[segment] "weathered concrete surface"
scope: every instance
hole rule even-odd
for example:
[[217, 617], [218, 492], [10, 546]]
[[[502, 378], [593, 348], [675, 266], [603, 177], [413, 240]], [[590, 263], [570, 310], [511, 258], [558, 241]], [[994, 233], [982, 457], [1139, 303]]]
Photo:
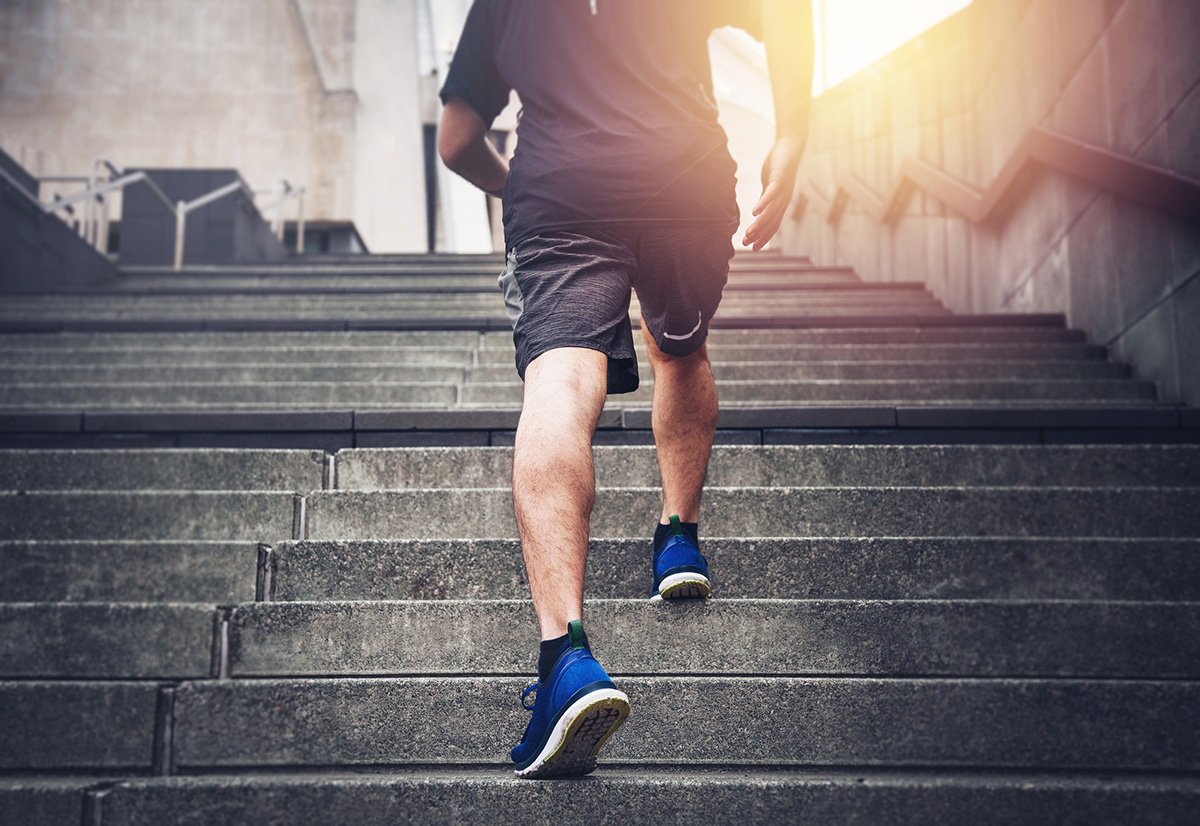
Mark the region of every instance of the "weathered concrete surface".
[[22, 777], [18, 778], [0, 778], [0, 824], [11, 826], [26, 824], [33, 826], [78, 826], [82, 821], [84, 791], [96, 784], [113, 781], [99, 777], [64, 778], [58, 777]]
[[188, 541], [81, 541], [0, 541], [0, 602], [105, 602], [207, 602], [228, 603], [254, 599], [257, 546], [256, 542]]
[[[745, 765], [863, 765], [1175, 770], [1195, 771], [1200, 762], [1194, 731], [1200, 723], [1200, 686], [1192, 682], [1056, 680], [967, 680], [641, 677], [621, 679], [617, 685], [630, 696], [633, 714], [605, 749], [608, 761], [726, 766], [732, 753]], [[182, 683], [176, 694], [177, 759], [181, 769], [254, 765], [299, 766], [502, 763], [529, 719], [517, 700], [528, 678], [471, 678], [209, 681]]]
[[[440, 366], [464, 368], [471, 364], [473, 351], [463, 347], [440, 347], [433, 343], [424, 347], [392, 347], [370, 346], [369, 339], [360, 346], [315, 343], [308, 346], [257, 346], [232, 344], [207, 344], [202, 340], [175, 343], [153, 350], [131, 346], [123, 347], [100, 339], [95, 349], [71, 350], [60, 347], [39, 346], [40, 342], [27, 342], [24, 347], [0, 351], [0, 364], [16, 368], [55, 366], [130, 368], [198, 366], [287, 365], [303, 364], [337, 366], [361, 364], [382, 364], [417, 367]], [[511, 366], [511, 356], [506, 362]]]
[[24, 682], [0, 682], [0, 707], [5, 711], [0, 717], [0, 768], [29, 770], [64, 769], [148, 770], [152, 762], [152, 743], [155, 721], [157, 684], [142, 682]]
[[[1056, 599], [1200, 601], [1200, 539], [906, 538], [772, 539], [705, 538], [702, 543], [717, 598], [850, 599]], [[276, 545], [275, 600], [524, 599], [530, 595], [517, 540], [390, 540], [351, 542], [319, 541], [286, 542]], [[648, 597], [651, 584], [649, 528], [644, 539], [591, 541], [584, 590], [589, 599]]]
[[[584, 616], [594, 651], [611, 674], [673, 675], [704, 674], [1026, 677], [1154, 678], [1200, 678], [1200, 604], [1074, 602], [717, 600], [676, 605], [642, 600], [588, 600]], [[232, 676], [432, 674], [507, 674], [531, 671], [538, 639], [531, 602], [464, 601], [251, 603], [236, 607], [229, 618]], [[4, 611], [0, 608], [0, 636], [5, 632]], [[19, 663], [34, 659], [27, 655], [11, 658]]]
[[[1186, 446], [794, 446], [714, 447], [705, 482], [714, 487], [749, 486], [945, 485], [1089, 485], [1200, 486], [1200, 447]], [[338, 488], [345, 490], [374, 490], [453, 487], [502, 487], [510, 482], [512, 457], [511, 448], [356, 449], [339, 451], [336, 458]], [[605, 487], [653, 485], [660, 479], [653, 447], [595, 447], [593, 453], [598, 486]]]
[[[1129, 373], [1128, 366], [1101, 360], [1016, 361], [1012, 360], [971, 361], [965, 359], [915, 362], [895, 360], [895, 355], [877, 360], [839, 361], [725, 361], [712, 364], [712, 371], [718, 385], [728, 381], [786, 381], [853, 380], [858, 381], [974, 379], [1023, 380], [1125, 378]], [[17, 381], [41, 381], [80, 376], [87, 371], [68, 368], [50, 373], [41, 368], [0, 368], [0, 377], [15, 376]], [[469, 369], [469, 381], [487, 383], [510, 381], [515, 374], [513, 365], [501, 365]], [[418, 368], [409, 368], [414, 382], [427, 380], [415, 377]], [[263, 374], [269, 377], [271, 369], [284, 368], [262, 368]]]
[[403, 382], [362, 382], [358, 383], [326, 382], [280, 382], [249, 384], [229, 384], [221, 382], [193, 383], [184, 380], [179, 382], [149, 383], [11, 384], [0, 387], [0, 406], [8, 408], [32, 408], [65, 407], [97, 409], [150, 408], [258, 408], [267, 407], [345, 409], [355, 406], [445, 407], [453, 405], [457, 398], [457, 386]]
[[[209, 365], [131, 366], [70, 366], [0, 367], [0, 382], [11, 384], [67, 385], [78, 384], [171, 383], [202, 384], [317, 383], [421, 383], [456, 384], [465, 381], [465, 369], [445, 366], [372, 364], [332, 365], [309, 365], [302, 363], [296, 364]], [[1092, 367], [1085, 361], [1082, 367], [1070, 364], [1054, 373], [1073, 378], [1115, 375], [1112, 371], [1105, 372], [1106, 362], [1097, 362]]]
[[292, 538], [294, 494], [258, 492], [34, 492], [25, 493], [0, 492], [0, 540], [117, 539], [136, 540], [191, 539], [274, 541]]
[[1123, 826], [1138, 822], [1177, 826], [1191, 825], [1200, 793], [1195, 781], [1168, 777], [1122, 778], [1017, 774], [934, 775], [914, 772], [799, 772], [743, 770], [675, 771], [607, 769], [602, 766], [586, 780], [564, 783], [532, 783], [513, 778], [505, 768], [456, 772], [394, 771], [377, 775], [347, 774], [227, 775], [127, 780], [110, 791], [104, 799], [104, 822], [113, 826], [157, 826], [186, 816], [194, 826], [221, 826], [241, 820], [265, 826], [294, 826], [319, 811], [325, 823], [389, 826], [398, 823], [449, 824], [495, 824], [501, 815], [506, 822], [542, 823], [565, 822], [601, 826], [646, 823], [846, 823], [912, 825], [934, 823], [970, 823], [985, 826], [1029, 822]]
[[[956, 344], [849, 344], [713, 345], [708, 352], [713, 365], [745, 362], [767, 362], [786, 363], [831, 361], [850, 362], [898, 360], [908, 363], [923, 361], [942, 361], [1035, 360], [1043, 363], [1051, 361], [1104, 360], [1104, 348], [1082, 344], [1050, 344], [991, 343], [983, 344], [963, 342]], [[514, 350], [478, 350], [477, 360], [480, 365], [513, 367]], [[639, 348], [639, 363], [645, 363], [644, 351]]]
[[176, 679], [209, 677], [211, 671], [216, 605], [147, 603], [72, 604], [68, 603], [0, 603], [0, 678], [57, 678]]
[[180, 449], [164, 450], [142, 449], [138, 450], [74, 450], [0, 451], [0, 490], [213, 490], [306, 491], [321, 488], [325, 454], [316, 451], [210, 449], [198, 450]]
[[[716, 383], [721, 402], [776, 404], [807, 401], [889, 401], [893, 400], [932, 401], [988, 400], [1003, 401], [1072, 400], [1077, 401], [1126, 400], [1154, 401], [1155, 393], [1153, 384], [1126, 379], [988, 380], [954, 379], [868, 380], [754, 381], [721, 380]], [[471, 405], [520, 405], [522, 389], [514, 374], [513, 383], [469, 383], [461, 388], [461, 403]], [[622, 403], [649, 402], [653, 385], [647, 382], [634, 392], [615, 398]]]
[[[737, 537], [946, 536], [1127, 536], [1190, 537], [1200, 536], [1200, 491], [1186, 488], [924, 488], [918, 487], [814, 488], [709, 488], [705, 495], [705, 533]], [[308, 497], [308, 538], [339, 540], [401, 538], [507, 538], [517, 536], [510, 491], [501, 489], [437, 491], [421, 490], [361, 492], [343, 491], [315, 492]], [[659, 516], [659, 492], [653, 489], [600, 488], [590, 523], [593, 537], [633, 537], [643, 535]]]

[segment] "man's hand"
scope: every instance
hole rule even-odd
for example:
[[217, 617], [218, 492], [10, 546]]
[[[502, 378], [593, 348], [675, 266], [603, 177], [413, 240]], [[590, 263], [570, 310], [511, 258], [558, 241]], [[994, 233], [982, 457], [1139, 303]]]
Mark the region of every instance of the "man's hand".
[[763, 192], [752, 213], [756, 218], [747, 230], [742, 241], [742, 246], [752, 246], [755, 251], [760, 250], [779, 230], [794, 192], [797, 170], [803, 153], [805, 141], [797, 137], [782, 137], [777, 139], [764, 162], [762, 170]]

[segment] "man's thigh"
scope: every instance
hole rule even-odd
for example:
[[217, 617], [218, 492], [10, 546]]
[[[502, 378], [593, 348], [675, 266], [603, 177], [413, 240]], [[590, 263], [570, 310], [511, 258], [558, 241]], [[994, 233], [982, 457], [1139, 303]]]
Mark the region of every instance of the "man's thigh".
[[581, 347], [603, 352], [608, 358], [608, 392], [616, 393], [630, 392], [638, 387], [637, 367], [629, 315], [631, 279], [637, 265], [627, 240], [618, 233], [599, 230], [548, 231], [522, 241], [509, 251], [507, 268], [500, 278], [509, 319], [513, 323], [517, 370], [523, 379], [528, 364], [548, 350], [566, 347]]
[[642, 322], [661, 351], [672, 356], [687, 356], [699, 349], [707, 337], [709, 323], [718, 308], [728, 276], [729, 263], [733, 256], [732, 231], [723, 226], [681, 223], [649, 226], [639, 232], [635, 246], [637, 269], [633, 282], [641, 309]]

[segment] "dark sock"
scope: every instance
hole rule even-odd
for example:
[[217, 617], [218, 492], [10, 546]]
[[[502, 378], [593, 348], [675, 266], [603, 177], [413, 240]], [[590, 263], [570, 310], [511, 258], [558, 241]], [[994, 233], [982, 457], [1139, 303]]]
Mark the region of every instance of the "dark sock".
[[538, 670], [539, 682], [545, 682], [548, 678], [556, 661], [563, 643], [567, 641], [569, 635], [565, 634], [558, 638], [541, 642], [538, 663]]
[[[656, 550], [661, 547], [663, 543], [670, 534], [673, 527], [669, 524], [659, 524], [656, 528], [653, 540], [653, 546]], [[694, 544], [698, 547], [698, 523], [686, 523], [680, 522], [680, 525], [691, 539]]]

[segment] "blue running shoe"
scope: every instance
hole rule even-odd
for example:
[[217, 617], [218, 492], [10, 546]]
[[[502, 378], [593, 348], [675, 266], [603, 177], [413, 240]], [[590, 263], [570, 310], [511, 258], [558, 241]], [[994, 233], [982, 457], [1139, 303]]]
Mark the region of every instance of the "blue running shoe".
[[[516, 764], [515, 775], [524, 778], [543, 778], [589, 774], [595, 769], [599, 750], [629, 715], [630, 707], [627, 695], [617, 689], [604, 670], [591, 654], [580, 620], [568, 623], [568, 637], [546, 682], [533, 684], [522, 693], [522, 705], [533, 713], [521, 743], [511, 751], [511, 758]], [[533, 706], [525, 705], [525, 697], [536, 690]]]
[[707, 574], [707, 562], [689, 534], [683, 527], [678, 516], [670, 516], [671, 530], [660, 547], [654, 549], [652, 600], [698, 598], [710, 597], [711, 587]]

